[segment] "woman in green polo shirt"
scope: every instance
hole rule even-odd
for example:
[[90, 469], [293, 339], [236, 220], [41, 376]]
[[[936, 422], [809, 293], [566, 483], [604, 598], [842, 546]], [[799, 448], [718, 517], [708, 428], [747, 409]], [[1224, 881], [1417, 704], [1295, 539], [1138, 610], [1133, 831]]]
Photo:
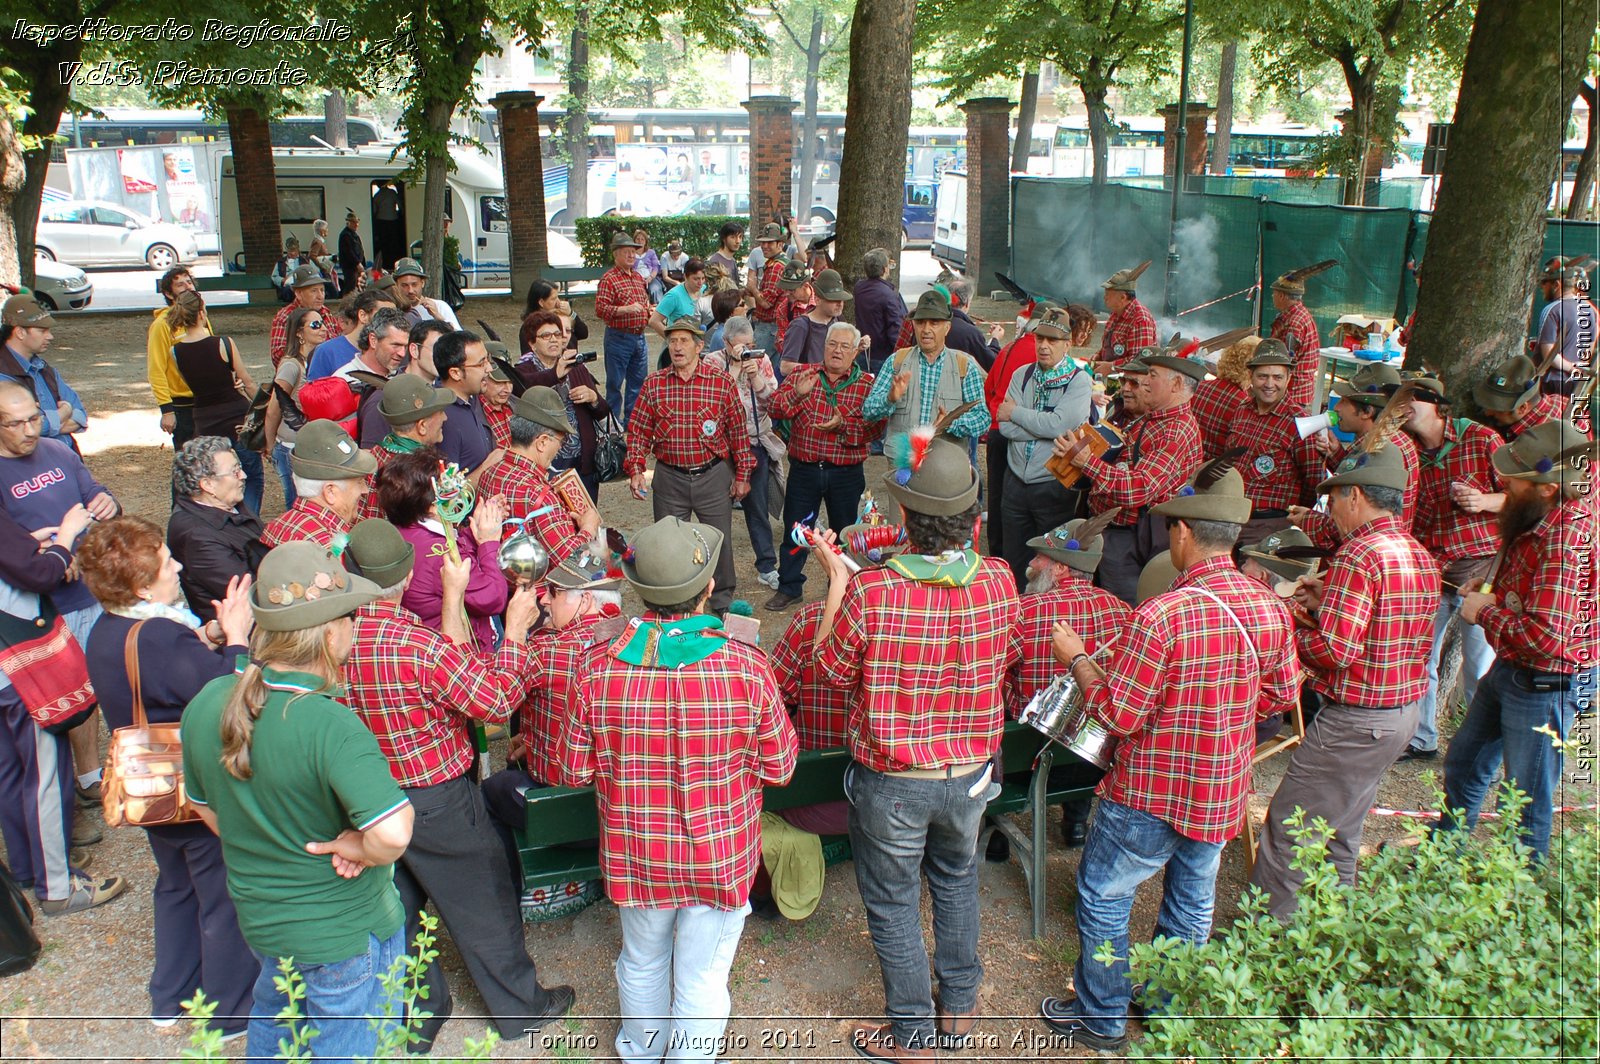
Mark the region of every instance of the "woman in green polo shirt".
[[404, 953], [403, 910], [390, 867], [410, 842], [413, 814], [372, 734], [336, 697], [351, 639], [351, 612], [380, 596], [376, 585], [347, 571], [327, 550], [309, 542], [290, 542], [273, 549], [263, 560], [250, 600], [256, 623], [249, 664], [238, 674], [219, 678], [202, 689], [183, 714], [182, 739], [187, 794], [221, 840], [229, 885], [245, 940], [262, 962], [247, 1035], [246, 1056], [270, 1058], [290, 1031], [274, 1019], [288, 1001], [273, 983], [281, 958], [289, 958], [306, 986], [302, 1015], [316, 1033], [309, 1043], [313, 1059], [364, 1058], [374, 1053], [385, 1012], [394, 1023], [402, 1014], [400, 1003], [386, 994], [379, 980]]

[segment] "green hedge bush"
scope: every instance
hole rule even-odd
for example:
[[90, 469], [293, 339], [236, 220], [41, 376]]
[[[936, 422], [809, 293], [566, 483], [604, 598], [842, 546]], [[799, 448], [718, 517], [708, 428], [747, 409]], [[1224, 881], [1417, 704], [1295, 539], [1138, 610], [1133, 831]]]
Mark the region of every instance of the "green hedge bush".
[[[1252, 890], [1239, 920], [1202, 947], [1165, 939], [1131, 948], [1133, 980], [1146, 980], [1152, 995], [1170, 995], [1170, 1004], [1147, 1021], [1147, 1034], [1129, 1047], [1133, 1059], [1245, 1060], [1596, 1060], [1596, 1002], [1600, 1000], [1600, 852], [1594, 818], [1576, 819], [1554, 837], [1548, 862], [1535, 866], [1516, 836], [1524, 797], [1507, 787], [1498, 805], [1502, 818], [1487, 832], [1426, 838], [1415, 848], [1393, 847], [1363, 862], [1357, 888], [1343, 888], [1326, 856], [1329, 831], [1323, 820], [1299, 828], [1295, 865], [1308, 873], [1296, 915], [1285, 925], [1267, 915], [1259, 893]], [[1108, 961], [1109, 942], [1095, 956]]]
[[730, 220], [749, 228], [749, 219], [745, 217], [688, 215], [645, 217], [609, 215], [604, 217], [577, 219], [576, 224], [576, 238], [586, 266], [603, 268], [611, 266], [612, 262], [608, 245], [613, 234], [619, 230], [631, 233], [640, 227], [649, 233], [651, 245], [659, 253], [664, 251], [668, 242], [674, 238], [683, 240], [684, 249], [689, 255], [703, 258], [717, 250], [718, 230]]

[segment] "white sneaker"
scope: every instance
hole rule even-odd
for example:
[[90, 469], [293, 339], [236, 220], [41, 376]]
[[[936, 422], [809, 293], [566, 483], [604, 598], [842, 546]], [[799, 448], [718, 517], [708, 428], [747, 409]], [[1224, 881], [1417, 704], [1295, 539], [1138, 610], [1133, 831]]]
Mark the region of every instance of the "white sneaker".
[[776, 590], [779, 585], [779, 574], [775, 571], [764, 573], [758, 573], [757, 579], [759, 583], [772, 590]]

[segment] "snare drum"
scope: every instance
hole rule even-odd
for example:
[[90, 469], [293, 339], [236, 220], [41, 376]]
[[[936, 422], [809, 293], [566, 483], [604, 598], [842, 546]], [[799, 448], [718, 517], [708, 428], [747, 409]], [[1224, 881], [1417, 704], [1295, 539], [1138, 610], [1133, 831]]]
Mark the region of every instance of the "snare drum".
[[1063, 673], [1032, 698], [1019, 715], [1019, 719], [1085, 761], [1103, 770], [1109, 770], [1118, 738], [1089, 716], [1086, 701], [1071, 673]]

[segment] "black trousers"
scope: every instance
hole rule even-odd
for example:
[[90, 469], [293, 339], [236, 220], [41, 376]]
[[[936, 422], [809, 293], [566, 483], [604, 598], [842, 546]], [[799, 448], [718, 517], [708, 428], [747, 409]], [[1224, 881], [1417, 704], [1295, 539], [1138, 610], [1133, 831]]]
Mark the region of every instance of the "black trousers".
[[250, 1013], [259, 964], [240, 932], [235, 908], [228, 890], [220, 840], [202, 825], [147, 829], [147, 837], [158, 872], [152, 899], [156, 963], [149, 982], [152, 1017], [182, 1016], [181, 1003], [201, 989], [218, 1006], [213, 1025], [227, 1035], [244, 1030]]
[[1135, 605], [1138, 581], [1143, 566], [1136, 553], [1134, 528], [1117, 526], [1105, 530], [1103, 534], [1104, 554], [1096, 573], [1095, 584], [1131, 606]]
[[1079, 515], [1080, 505], [1085, 497], [1082, 491], [1065, 489], [1054, 477], [1035, 483], [1025, 483], [1008, 467], [1002, 479], [991, 483], [1004, 483], [1002, 501], [998, 512], [1001, 518], [1003, 540], [1002, 555], [1010, 566], [1020, 589], [1024, 585], [1027, 566], [1035, 551], [1026, 545], [1028, 540], [1050, 531]]
[[[395, 881], [407, 914], [408, 949], [420, 926], [418, 915], [430, 898], [469, 972], [502, 1039], [517, 1038], [548, 1005], [548, 993], [539, 983], [535, 964], [526, 951], [520, 910], [503, 846], [495, 832], [479, 788], [464, 776], [443, 784], [404, 790], [416, 813], [411, 843], [395, 867]], [[416, 1007], [440, 1016], [449, 1008], [450, 994], [438, 960], [431, 962], [425, 975], [426, 992]]]
[[988, 553], [992, 556], [1005, 556], [1003, 529], [1005, 478], [1008, 473], [1007, 453], [1008, 441], [996, 430], [991, 430], [986, 441], [986, 480], [989, 487], [989, 510], [991, 517], [987, 529]]
[[789, 540], [789, 532], [795, 523], [808, 518], [820, 528], [824, 505], [827, 513], [826, 526], [837, 533], [855, 521], [861, 497], [865, 490], [865, 477], [862, 465], [830, 466], [791, 459], [783, 510], [781, 538], [776, 545], [778, 555], [779, 593], [797, 597], [802, 594], [809, 550], [795, 548]]

